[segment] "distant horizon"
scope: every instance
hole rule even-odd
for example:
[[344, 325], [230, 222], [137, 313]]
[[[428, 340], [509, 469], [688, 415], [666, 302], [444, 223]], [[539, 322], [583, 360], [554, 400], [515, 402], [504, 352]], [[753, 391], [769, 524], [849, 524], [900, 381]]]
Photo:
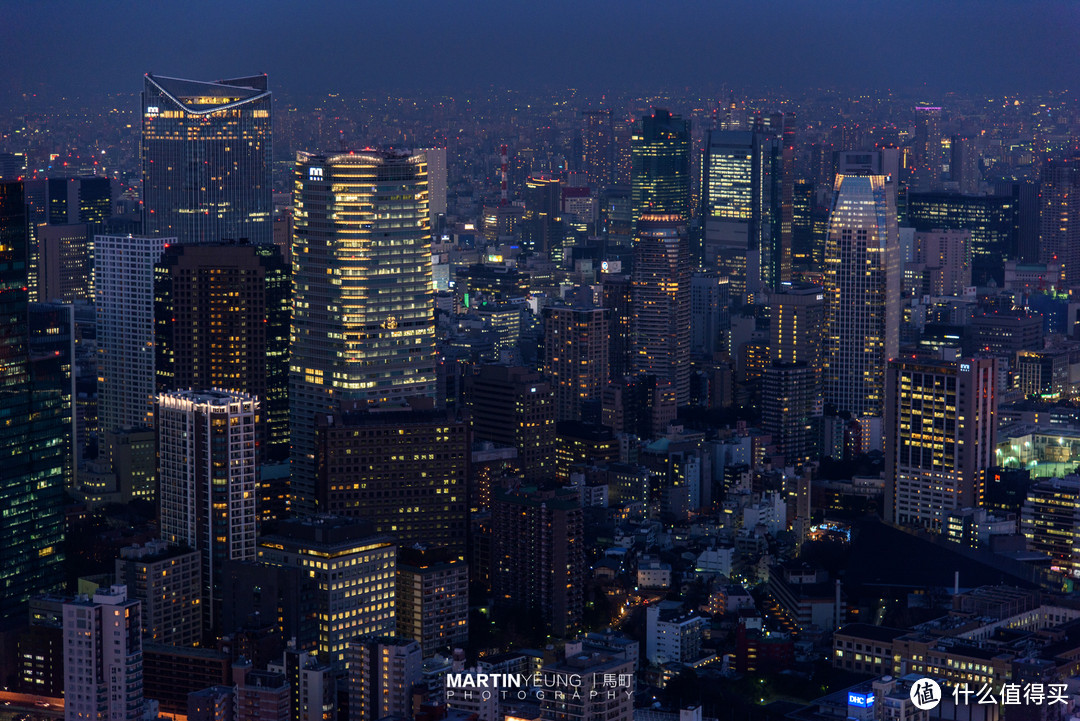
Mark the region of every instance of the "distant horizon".
[[845, 0], [824, 3], [766, 0], [747, 6], [680, 0], [659, 7], [639, 0], [596, 0], [582, 4], [559, 0], [536, 7], [507, 6], [487, 0], [448, 5], [429, 0], [413, 0], [394, 4], [324, 0], [315, 12], [281, 0], [265, 0], [256, 14], [244, 5], [193, 0], [180, 6], [121, 2], [105, 6], [62, 0], [34, 3], [6, 2], [6, 32], [0, 31], [7, 73], [0, 81], [0, 98], [16, 103], [23, 94], [37, 94], [42, 102], [139, 92], [143, 72], [202, 80], [266, 72], [273, 92], [292, 98], [314, 98], [336, 93], [349, 97], [441, 95], [474, 95], [494, 91], [545, 92], [550, 88], [577, 88], [583, 95], [681, 92], [687, 88], [760, 88], [789, 94], [829, 88], [848, 93], [924, 93], [933, 98], [955, 93], [988, 96], [1056, 94], [1080, 88], [1074, 41], [1080, 33], [1080, 6], [1064, 0], [943, 0], [912, 0], [901, 6]]

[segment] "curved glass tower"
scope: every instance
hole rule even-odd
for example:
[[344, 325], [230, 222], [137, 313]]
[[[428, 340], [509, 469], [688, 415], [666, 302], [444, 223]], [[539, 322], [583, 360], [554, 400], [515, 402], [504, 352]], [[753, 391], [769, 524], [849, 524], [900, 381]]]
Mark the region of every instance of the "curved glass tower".
[[825, 402], [832, 404], [837, 412], [849, 411], [853, 416], [882, 416], [884, 409], [885, 375], [888, 360], [898, 355], [901, 269], [895, 199], [884, 175], [841, 175], [836, 176], [825, 251], [825, 297], [826, 305], [824, 383]]
[[299, 152], [295, 172], [293, 270], [293, 317], [290, 350], [290, 431], [296, 511], [314, 511], [316, 415], [355, 405], [398, 403], [410, 397], [435, 395], [435, 324], [426, 156], [421, 153], [367, 151], [324, 155]]
[[271, 98], [265, 75], [210, 82], [177, 79], [146, 74], [142, 98], [142, 145], [144, 234], [156, 237], [174, 237], [183, 244], [246, 238], [255, 245], [272, 243], [271, 154]]

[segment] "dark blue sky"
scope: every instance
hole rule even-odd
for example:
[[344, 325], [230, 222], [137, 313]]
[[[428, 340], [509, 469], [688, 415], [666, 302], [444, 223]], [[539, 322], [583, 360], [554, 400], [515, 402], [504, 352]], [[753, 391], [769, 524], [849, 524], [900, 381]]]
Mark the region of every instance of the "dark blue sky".
[[273, 90], [292, 95], [335, 91], [350, 95], [378, 92], [409, 94], [419, 90], [464, 92], [490, 85], [527, 90], [536, 86], [660, 91], [680, 87], [824, 86], [1001, 92], [1076, 89], [1080, 75], [1080, 4], [1072, 0], [652, 0], [516, 0], [463, 2], [419, 0], [285, 2], [281, 0], [184, 0], [168, 1], [0, 0], [0, 94], [36, 92], [54, 96], [138, 90], [143, 71], [205, 79], [258, 72], [269, 72]]

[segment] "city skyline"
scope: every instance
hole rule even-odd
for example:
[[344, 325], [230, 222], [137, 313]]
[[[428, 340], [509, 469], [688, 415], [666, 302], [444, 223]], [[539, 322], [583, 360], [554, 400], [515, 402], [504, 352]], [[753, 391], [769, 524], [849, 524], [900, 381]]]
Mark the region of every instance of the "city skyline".
[[[87, 38], [126, 35], [129, 41], [74, 67], [63, 55], [32, 44], [33, 32], [12, 33], [4, 40], [12, 73], [0, 85], [0, 97], [47, 91], [61, 97], [85, 93], [124, 93], [123, 69], [133, 67], [181, 77], [231, 77], [236, 71], [273, 75], [280, 91], [293, 96], [409, 90], [462, 92], [485, 87], [578, 87], [586, 91], [616, 87], [659, 90], [697, 85], [768, 85], [793, 90], [816, 87], [1007, 93], [1022, 89], [1073, 90], [1076, 77], [1067, 49], [1080, 26], [1080, 14], [1066, 2], [956, 1], [942, 4], [921, 0], [900, 6], [839, 0], [822, 5], [774, 0], [742, 7], [682, 1], [659, 10], [644, 3], [597, 2], [510, 8], [489, 0], [449, 6], [427, 1], [404, 4], [325, 2], [315, 14], [279, 0], [263, 4], [257, 15], [238, 4], [200, 2], [177, 7], [130, 5], [123, 14], [70, 2], [8, 4], [9, 28], [49, 27], [54, 47], [76, 47]], [[385, 36], [406, 29], [414, 51], [389, 63]], [[331, 56], [367, 67], [362, 80], [332, 67]], [[667, 61], [655, 64], [638, 50], [649, 45], [666, 48]], [[359, 26], [368, 33], [365, 44], [348, 43], [348, 28]], [[533, 62], [538, 52], [546, 58], [543, 64]]]

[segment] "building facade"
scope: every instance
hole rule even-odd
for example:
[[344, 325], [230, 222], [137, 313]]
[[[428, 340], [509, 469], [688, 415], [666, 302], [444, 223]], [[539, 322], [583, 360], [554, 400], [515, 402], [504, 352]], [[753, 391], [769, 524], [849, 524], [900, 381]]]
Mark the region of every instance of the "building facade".
[[678, 406], [688, 405], [690, 385], [690, 309], [691, 256], [685, 223], [676, 215], [658, 215], [646, 214], [639, 219], [635, 238], [632, 305], [633, 309], [632, 331], [633, 335], [632, 372], [653, 375], [672, 382]]
[[172, 237], [186, 244], [245, 238], [258, 245], [272, 243], [273, 206], [271, 201], [272, 127], [272, 102], [265, 75], [206, 82], [165, 77], [147, 73], [143, 78], [141, 151], [143, 182], [143, 229], [147, 235], [160, 238]]
[[98, 427], [101, 432], [130, 428], [152, 427], [154, 422], [155, 376], [154, 331], [154, 267], [165, 246], [175, 242], [175, 238], [97, 235], [95, 239], [94, 258], [94, 281], [97, 312], [98, 366]]
[[889, 363], [886, 396], [885, 436], [886, 475], [885, 518], [891, 522], [943, 531], [949, 512], [961, 508], [983, 506], [988, 473], [995, 464], [997, 417], [997, 362], [990, 358], [947, 361], [903, 357]]
[[898, 231], [894, 193], [885, 175], [853, 176], [837, 175], [826, 243], [825, 292], [826, 312], [825, 321], [824, 398], [838, 412], [848, 411], [855, 416], [882, 416], [884, 409], [885, 374], [887, 361], [898, 354], [901, 274]]
[[189, 388], [201, 389], [214, 388], [255, 396], [260, 403], [259, 460], [276, 462], [288, 460], [288, 355], [290, 312], [290, 272], [276, 246], [216, 242], [197, 245], [173, 245], [165, 249], [155, 269], [154, 311], [155, 325], [156, 382], [158, 393]]
[[436, 395], [434, 302], [429, 228], [427, 164], [423, 154], [367, 151], [329, 155], [298, 153], [294, 182], [293, 315], [290, 349], [290, 433], [295, 510], [302, 512], [315, 511], [315, 418], [318, 413], [333, 412], [342, 401], [373, 403], [399, 402], [410, 397]]
[[256, 455], [256, 431], [259, 402], [250, 395], [216, 391], [177, 391], [160, 395], [158, 406], [157, 426], [159, 471], [158, 503], [161, 538], [170, 543], [184, 545], [199, 552], [202, 566], [204, 630], [213, 633], [219, 630], [225, 566], [226, 561], [254, 560], [256, 544], [256, 501], [258, 478]]

